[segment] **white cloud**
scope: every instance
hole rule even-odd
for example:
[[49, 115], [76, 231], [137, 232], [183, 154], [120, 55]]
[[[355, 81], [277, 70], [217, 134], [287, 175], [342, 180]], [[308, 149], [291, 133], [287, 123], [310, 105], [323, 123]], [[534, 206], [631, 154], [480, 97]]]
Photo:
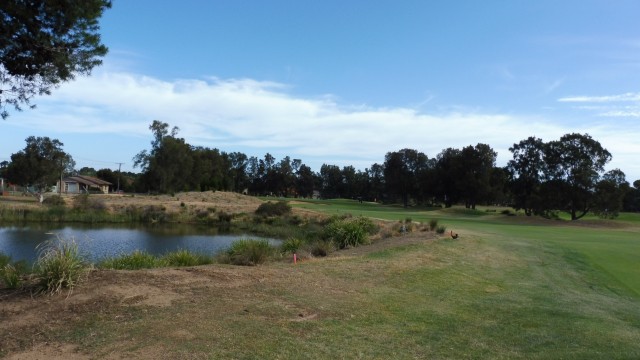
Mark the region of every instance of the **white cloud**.
[[[52, 96], [38, 99], [39, 109], [13, 115], [9, 119], [18, 127], [36, 129], [41, 133], [58, 133], [67, 147], [94, 136], [110, 140], [113, 145], [106, 149], [84, 144], [75, 146], [74, 156], [96, 159], [128, 159], [148, 146], [151, 134], [147, 126], [156, 119], [180, 128], [179, 135], [193, 145], [219, 148], [224, 151], [241, 151], [250, 156], [261, 156], [268, 152], [299, 158], [317, 170], [323, 162], [363, 168], [384, 160], [385, 152], [406, 148], [414, 148], [433, 157], [446, 148], [487, 143], [499, 153], [498, 162], [503, 165], [510, 157], [508, 149], [512, 144], [533, 135], [549, 141], [569, 132], [588, 132], [597, 139], [603, 133], [612, 144], [618, 130], [615, 126], [581, 129], [538, 117], [483, 113], [479, 111], [461, 109], [445, 113], [429, 113], [406, 107], [387, 108], [341, 104], [332, 96], [323, 95], [316, 98], [302, 98], [291, 94], [288, 85], [251, 79], [187, 79], [168, 81], [130, 73], [104, 71], [87, 78], [81, 78], [58, 89]], [[626, 129], [628, 135], [615, 144], [617, 149], [624, 153], [636, 143], [639, 128]]]
[[640, 93], [629, 92], [629, 93], [620, 94], [616, 95], [596, 96], [582, 96], [564, 97], [557, 100], [560, 102], [588, 103], [594, 103], [617, 102], [640, 102]]

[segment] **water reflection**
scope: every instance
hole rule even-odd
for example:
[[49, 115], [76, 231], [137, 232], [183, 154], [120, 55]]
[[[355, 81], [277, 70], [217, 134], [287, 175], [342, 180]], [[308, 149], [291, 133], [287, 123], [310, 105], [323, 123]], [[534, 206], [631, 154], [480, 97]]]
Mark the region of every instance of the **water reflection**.
[[[130, 253], [136, 250], [144, 251], [156, 255], [161, 255], [175, 250], [184, 249], [203, 254], [211, 255], [227, 247], [234, 241], [241, 238], [258, 238], [244, 234], [232, 234], [213, 227], [202, 227], [186, 225], [128, 226], [100, 226], [78, 225], [68, 226], [32, 224], [28, 226], [18, 226], [0, 227], [0, 252], [11, 256], [13, 261], [24, 260], [32, 263], [37, 257], [37, 248], [39, 244], [57, 237], [74, 240], [83, 254], [89, 261], [98, 261], [106, 257], [117, 256]], [[276, 245], [278, 240], [269, 240]]]

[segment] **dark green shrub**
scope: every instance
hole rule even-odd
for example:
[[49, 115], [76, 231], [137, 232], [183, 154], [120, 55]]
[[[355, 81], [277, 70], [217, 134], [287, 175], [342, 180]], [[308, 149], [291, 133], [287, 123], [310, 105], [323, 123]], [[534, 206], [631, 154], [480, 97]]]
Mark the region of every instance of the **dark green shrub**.
[[51, 196], [44, 199], [43, 204], [45, 205], [54, 207], [65, 206], [66, 203], [62, 197], [58, 195], [53, 195], [55, 196]]
[[276, 202], [270, 202], [262, 203], [256, 210], [254, 214], [267, 217], [268, 216], [283, 216], [289, 214], [291, 211], [291, 206], [287, 202], [281, 201]]
[[145, 252], [137, 250], [131, 253], [117, 257], [106, 258], [99, 262], [98, 267], [105, 269], [134, 270], [159, 267], [163, 265], [155, 256]]
[[6, 265], [10, 264], [11, 262], [11, 256], [5, 254], [1, 252], [0, 253], [0, 268], [2, 268]]
[[361, 218], [354, 219], [335, 220], [327, 225], [325, 228], [325, 238], [330, 239], [338, 248], [343, 249], [349, 247], [354, 247], [368, 242], [367, 222]]
[[242, 239], [233, 242], [231, 246], [226, 252], [230, 263], [236, 265], [254, 266], [266, 262], [274, 253], [274, 249], [267, 240]]
[[88, 194], [81, 194], [75, 196], [73, 200], [73, 209], [77, 211], [105, 211], [106, 207], [105, 203], [102, 199], [98, 198], [92, 197]]
[[438, 220], [436, 219], [431, 219], [429, 222], [429, 230], [432, 231], [436, 230], [436, 229], [438, 225]]
[[446, 229], [446, 226], [441, 225], [436, 228], [436, 233], [441, 235], [445, 233]]
[[164, 255], [160, 260], [164, 265], [169, 266], [175, 266], [179, 267], [186, 266], [195, 266], [208, 264], [212, 264], [212, 258], [199, 254], [194, 253], [184, 249], [182, 249]]
[[296, 238], [289, 238], [282, 243], [280, 248], [282, 253], [296, 253], [301, 247], [303, 243], [302, 239]]
[[323, 241], [319, 240], [314, 242], [310, 244], [306, 247], [310, 253], [314, 256], [319, 257], [325, 257], [334, 250], [334, 244], [330, 241]]
[[231, 223], [233, 216], [233, 215], [222, 211], [218, 213], [218, 221], [221, 223], [227, 223], [227, 224]]

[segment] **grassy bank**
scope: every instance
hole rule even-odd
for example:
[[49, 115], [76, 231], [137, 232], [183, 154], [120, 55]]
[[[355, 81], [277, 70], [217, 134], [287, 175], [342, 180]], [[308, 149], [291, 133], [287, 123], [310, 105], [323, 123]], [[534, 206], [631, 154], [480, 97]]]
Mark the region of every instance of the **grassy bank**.
[[[570, 223], [523, 218], [483, 211], [419, 209], [415, 210], [329, 201], [293, 205], [314, 207], [331, 214], [347, 212], [394, 220], [428, 223], [432, 219], [461, 235], [456, 241], [445, 235], [434, 239], [418, 231], [384, 239], [389, 246], [366, 252], [366, 245], [323, 259], [311, 259], [297, 263], [277, 262], [258, 267], [206, 266], [179, 271], [95, 272], [93, 287], [148, 290], [127, 297], [96, 290], [102, 299], [93, 305], [74, 305], [74, 316], [33, 336], [44, 341], [78, 345], [78, 350], [99, 358], [117, 354], [124, 357], [173, 358], [411, 359], [629, 359], [640, 358], [640, 297], [638, 293], [638, 269], [633, 259], [639, 259], [637, 217], [629, 215], [619, 221]], [[134, 303], [163, 294], [171, 297], [165, 305]], [[80, 288], [69, 301], [91, 297], [94, 288]], [[0, 334], [7, 342], [14, 341], [15, 334], [0, 329]], [[27, 343], [33, 338], [22, 335]]]

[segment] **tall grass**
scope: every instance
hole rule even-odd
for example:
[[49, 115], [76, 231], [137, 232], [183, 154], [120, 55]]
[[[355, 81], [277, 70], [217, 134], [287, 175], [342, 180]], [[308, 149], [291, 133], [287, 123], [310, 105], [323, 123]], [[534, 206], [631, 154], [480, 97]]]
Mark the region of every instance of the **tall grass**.
[[163, 256], [160, 260], [165, 266], [174, 266], [178, 267], [187, 266], [193, 266], [204, 265], [213, 263], [213, 259], [211, 256], [207, 256], [200, 254], [194, 253], [184, 249], [171, 252]]
[[133, 270], [154, 268], [162, 266], [162, 264], [158, 258], [153, 255], [143, 251], [136, 250], [134, 252], [116, 257], [112, 257], [106, 258], [100, 261], [97, 266], [102, 269]]
[[39, 255], [34, 266], [34, 274], [37, 282], [36, 287], [37, 292], [49, 294], [55, 294], [65, 289], [71, 290], [81, 282], [87, 274], [89, 269], [88, 264], [78, 250], [78, 244], [72, 239], [68, 240], [66, 239], [58, 238], [43, 243], [37, 247]]
[[170, 266], [179, 267], [204, 265], [213, 263], [213, 257], [195, 253], [184, 249], [167, 253], [161, 256], [156, 256], [147, 252], [137, 250], [129, 254], [113, 257], [106, 258], [98, 262], [97, 266], [102, 269], [129, 270], [149, 269], [154, 268]]
[[242, 239], [233, 242], [227, 251], [220, 254], [218, 258], [220, 262], [238, 265], [253, 266], [265, 263], [267, 261], [275, 254], [275, 248], [266, 240]]
[[377, 232], [377, 228], [370, 219], [362, 217], [358, 217], [356, 218], [335, 218], [325, 227], [326, 237], [332, 241], [341, 249], [358, 246], [369, 242], [368, 235]]

